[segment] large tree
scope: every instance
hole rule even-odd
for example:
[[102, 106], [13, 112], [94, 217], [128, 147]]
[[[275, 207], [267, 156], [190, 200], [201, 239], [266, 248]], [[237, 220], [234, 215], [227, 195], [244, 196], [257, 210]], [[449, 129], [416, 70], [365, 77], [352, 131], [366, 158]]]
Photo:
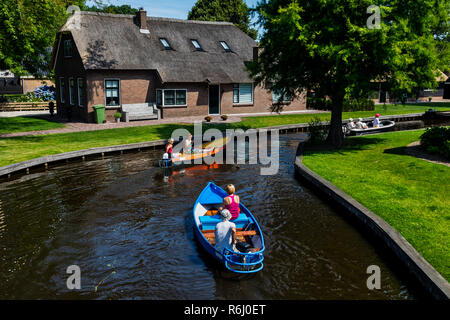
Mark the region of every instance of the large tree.
[[18, 75], [30, 73], [37, 76], [47, 73], [51, 52], [51, 48], [53, 44], [57, 30], [64, 24], [68, 16], [66, 10], [71, 4], [80, 5], [85, 1], [71, 0], [2, 0], [0, 3], [0, 70], [8, 69]]
[[[343, 144], [342, 121], [342, 112], [344, 100], [350, 97], [355, 98], [366, 97], [371, 89], [371, 80], [378, 80], [387, 82], [390, 88], [410, 91], [419, 87], [432, 87], [436, 85], [435, 78], [438, 69], [448, 65], [448, 53], [441, 51], [438, 42], [444, 43], [449, 20], [449, 0], [381, 0], [377, 2], [369, 0], [265, 0], [258, 2], [259, 22], [265, 31], [260, 40], [261, 48], [259, 58], [248, 67], [258, 83], [264, 83], [279, 91], [283, 91], [287, 94], [296, 95], [312, 90], [316, 96], [329, 98], [331, 103], [331, 121], [327, 142], [337, 147]], [[376, 17], [378, 8], [381, 16], [378, 25]], [[367, 10], [372, 5], [379, 5], [374, 10]]]
[[243, 0], [198, 0], [188, 14], [188, 20], [218, 21], [224, 21], [231, 22], [254, 39], [256, 39], [258, 34], [256, 30], [250, 27], [250, 10]]

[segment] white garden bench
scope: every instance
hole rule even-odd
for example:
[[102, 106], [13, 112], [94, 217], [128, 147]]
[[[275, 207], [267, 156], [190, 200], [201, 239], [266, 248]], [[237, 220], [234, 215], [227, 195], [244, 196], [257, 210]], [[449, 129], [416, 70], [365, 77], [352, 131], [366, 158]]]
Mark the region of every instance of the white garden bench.
[[140, 120], [157, 119], [161, 119], [161, 111], [152, 103], [139, 103], [135, 104], [121, 104], [122, 114], [123, 119], [126, 123], [132, 120]]

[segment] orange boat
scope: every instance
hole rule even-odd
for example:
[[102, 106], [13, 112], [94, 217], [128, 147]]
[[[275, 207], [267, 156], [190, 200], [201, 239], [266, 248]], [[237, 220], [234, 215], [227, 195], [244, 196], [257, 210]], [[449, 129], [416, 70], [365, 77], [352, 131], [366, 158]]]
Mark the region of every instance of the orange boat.
[[201, 159], [205, 157], [213, 155], [224, 149], [229, 141], [231, 137], [227, 136], [226, 137], [209, 142], [205, 143], [198, 149], [194, 148], [192, 153], [173, 153], [171, 159], [166, 159], [160, 160], [160, 167], [169, 167], [175, 165], [181, 164], [182, 163], [191, 162], [192, 160]]

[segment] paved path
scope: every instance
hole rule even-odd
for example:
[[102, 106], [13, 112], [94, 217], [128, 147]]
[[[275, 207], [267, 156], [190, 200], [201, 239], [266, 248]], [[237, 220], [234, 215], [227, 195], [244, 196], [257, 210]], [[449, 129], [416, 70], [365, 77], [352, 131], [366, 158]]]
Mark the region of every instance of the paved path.
[[[11, 133], [0, 135], [0, 138], [25, 136], [28, 135], [38, 135], [75, 132], [100, 130], [120, 128], [129, 127], [146, 126], [162, 124], [190, 124], [201, 121], [204, 121], [204, 116], [195, 116], [178, 118], [174, 118], [155, 120], [148, 120], [124, 122], [117, 123], [113, 122], [109, 122], [102, 124], [79, 122], [68, 122], [64, 119], [61, 119], [56, 116], [52, 118], [48, 113], [38, 117], [40, 118], [52, 121], [56, 121], [65, 124], [65, 128], [47, 130]], [[232, 123], [241, 121], [242, 117], [251, 115], [245, 114], [246, 115], [229, 115], [226, 121], [221, 120], [220, 116], [214, 116], [211, 123]], [[319, 113], [324, 111], [304, 110], [306, 111], [295, 112], [296, 114], [305, 113]], [[261, 114], [252, 115], [250, 116], [259, 116], [270, 115], [270, 113]], [[294, 114], [294, 112], [283, 113], [281, 114]], [[271, 114], [276, 116], [276, 113]]]

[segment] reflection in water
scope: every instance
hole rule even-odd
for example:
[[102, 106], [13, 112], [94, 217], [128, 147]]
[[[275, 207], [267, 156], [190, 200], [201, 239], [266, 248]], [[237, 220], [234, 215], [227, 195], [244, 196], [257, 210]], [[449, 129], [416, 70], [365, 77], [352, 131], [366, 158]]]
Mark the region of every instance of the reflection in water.
[[[293, 161], [300, 134], [281, 137], [280, 170], [276, 176], [261, 176], [258, 165], [216, 165], [173, 168], [168, 171], [154, 166], [155, 160], [161, 158], [161, 150], [107, 157], [103, 160], [75, 163], [0, 184], [0, 250], [0, 298], [18, 298], [23, 299], [50, 298], [116, 299], [123, 298], [158, 299], [407, 299], [414, 298], [378, 250], [341, 217], [339, 213], [299, 183], [294, 177]], [[221, 186], [232, 183], [237, 187], [237, 193], [256, 217], [264, 233], [266, 248], [264, 269], [257, 274], [238, 281], [209, 258], [195, 240], [191, 210], [195, 199], [210, 180]], [[80, 266], [82, 275], [82, 290], [71, 291], [66, 288], [66, 267], [74, 264]], [[369, 291], [366, 286], [368, 265], [379, 265], [382, 272], [382, 290]]]

